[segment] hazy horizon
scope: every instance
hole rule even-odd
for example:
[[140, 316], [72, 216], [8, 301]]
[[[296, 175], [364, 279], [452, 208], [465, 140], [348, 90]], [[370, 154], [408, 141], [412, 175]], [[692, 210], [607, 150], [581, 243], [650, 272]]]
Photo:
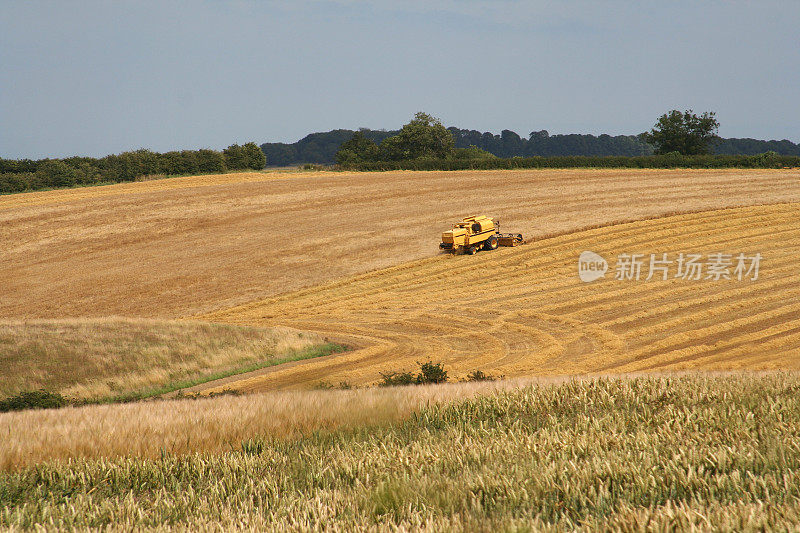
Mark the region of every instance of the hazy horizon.
[[421, 110], [440, 118], [445, 125], [496, 133], [509, 128], [524, 137], [533, 132], [635, 135], [651, 128], [660, 114], [672, 109], [717, 112], [721, 136], [800, 141], [800, 107], [796, 93], [800, 83], [800, 48], [797, 42], [800, 2], [690, 2], [630, 4], [626, 2], [488, 2], [476, 0], [390, 3], [340, 0], [321, 2], [102, 3], [7, 2], [0, 5], [0, 158], [34, 158], [79, 155], [98, 156], [146, 147], [158, 151], [207, 147], [219, 149], [235, 142], [293, 142], [311, 133], [339, 129], [397, 129]]

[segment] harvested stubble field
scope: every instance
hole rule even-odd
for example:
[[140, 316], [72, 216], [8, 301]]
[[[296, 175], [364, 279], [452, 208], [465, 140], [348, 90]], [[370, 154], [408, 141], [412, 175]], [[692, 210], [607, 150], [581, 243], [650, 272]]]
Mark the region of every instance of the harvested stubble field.
[[[203, 316], [205, 320], [269, 326], [275, 323], [318, 332], [361, 349], [323, 360], [315, 360], [238, 381], [234, 386], [244, 390], [269, 390], [287, 387], [310, 387], [320, 380], [366, 384], [377, 382], [381, 372], [415, 369], [415, 361], [441, 361], [456, 379], [474, 370], [505, 376], [556, 375], [698, 369], [800, 369], [800, 286], [797, 269], [800, 262], [800, 203], [715, 210], [602, 227], [540, 240], [528, 245], [469, 256], [441, 256], [408, 263]], [[725, 280], [690, 280], [674, 277], [676, 266], [666, 281], [658, 274], [648, 282], [646, 265], [640, 280], [615, 280], [614, 257], [623, 253], [666, 254], [675, 261], [680, 253], [708, 255], [714, 253], [762, 255], [759, 275]], [[606, 257], [611, 265], [605, 279], [583, 284], [577, 276], [577, 256], [586, 249]]]
[[669, 213], [800, 200], [800, 170], [596, 170], [591, 169], [453, 172], [321, 173], [244, 173], [180, 178], [79, 189], [0, 196], [0, 281], [0, 318], [46, 318], [118, 316], [176, 318], [218, 309], [433, 255], [441, 232], [463, 216], [482, 212], [502, 218], [502, 227], [534, 238], [624, 220], [635, 220]]
[[[574, 381], [556, 386], [531, 387], [422, 408], [418, 414], [397, 424], [312, 433], [290, 441], [270, 436], [234, 442], [224, 453], [177, 455], [166, 452], [161, 457], [76, 460], [68, 463], [51, 463], [0, 474], [0, 528], [46, 528], [54, 530], [96, 528], [127, 531], [146, 528], [189, 530], [275, 530], [576, 531], [737, 531], [796, 530], [800, 518], [800, 383], [795, 374], [775, 374], [766, 376], [655, 378]], [[374, 391], [325, 391], [317, 395], [360, 398]], [[215, 405], [242, 399], [218, 398], [201, 401], [210, 415]], [[355, 417], [372, 412], [370, 402], [351, 406]], [[44, 413], [19, 413], [23, 416], [46, 418]], [[104, 406], [120, 410], [135, 406]]]
[[[356, 347], [354, 351], [256, 373], [228, 383], [199, 387], [208, 392], [228, 386], [250, 391], [313, 387], [322, 383], [374, 384], [381, 371], [413, 370], [425, 358], [441, 362], [455, 379], [475, 370], [510, 376], [643, 372], [686, 369], [800, 369], [800, 217], [799, 171], [535, 171], [258, 174], [207, 176], [0, 197], [1, 280], [0, 317], [189, 317], [248, 326], [290, 326]], [[295, 391], [0, 414], [0, 528], [107, 528], [250, 529], [609, 530], [712, 528], [737, 530], [791, 527], [800, 521], [799, 389], [794, 372], [705, 377], [692, 373], [686, 376], [608, 379], [519, 378], [497, 382], [340, 391]], [[763, 257], [758, 280], [615, 281], [613, 275], [586, 285], [577, 279], [577, 258], [586, 249], [610, 259], [622, 253], [760, 253]], [[459, 217], [479, 212], [501, 216], [504, 229], [524, 232], [534, 242], [523, 247], [457, 257], [435, 255], [439, 233]], [[37, 329], [13, 329], [4, 333], [16, 339], [36, 337]], [[87, 321], [87, 336], [97, 339], [102, 320]], [[186, 345], [205, 346], [202, 335]]]

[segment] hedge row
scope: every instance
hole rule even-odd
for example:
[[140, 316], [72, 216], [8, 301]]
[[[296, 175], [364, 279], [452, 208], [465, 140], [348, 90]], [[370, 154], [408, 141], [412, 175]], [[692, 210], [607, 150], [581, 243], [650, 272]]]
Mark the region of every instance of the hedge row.
[[260, 148], [252, 142], [243, 146], [233, 145], [220, 152], [208, 149], [178, 151], [159, 153], [144, 149], [100, 158], [72, 157], [63, 159], [21, 160], [0, 159], [0, 193], [12, 193], [44, 189], [129, 181], [146, 176], [220, 173], [229, 170], [262, 169], [267, 162]]
[[627, 157], [623, 156], [561, 156], [545, 157], [539, 156], [524, 158], [462, 159], [420, 159], [400, 161], [374, 161], [338, 166], [341, 170], [374, 171], [405, 170], [466, 170], [540, 168], [718, 168], [777, 168], [800, 167], [800, 157], [779, 155], [773, 152], [751, 156], [741, 155], [700, 155], [686, 156], [678, 154]]

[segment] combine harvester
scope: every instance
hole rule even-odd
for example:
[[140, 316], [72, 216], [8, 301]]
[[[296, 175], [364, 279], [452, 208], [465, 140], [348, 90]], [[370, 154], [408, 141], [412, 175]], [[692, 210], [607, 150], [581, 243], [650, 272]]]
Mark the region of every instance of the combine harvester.
[[466, 253], [473, 256], [479, 249], [494, 250], [501, 246], [513, 247], [525, 243], [521, 234], [502, 234], [499, 229], [500, 221], [483, 215], [478, 215], [465, 218], [462, 222], [455, 224], [452, 230], [447, 231], [442, 234], [442, 241], [439, 246], [444, 251], [455, 254]]

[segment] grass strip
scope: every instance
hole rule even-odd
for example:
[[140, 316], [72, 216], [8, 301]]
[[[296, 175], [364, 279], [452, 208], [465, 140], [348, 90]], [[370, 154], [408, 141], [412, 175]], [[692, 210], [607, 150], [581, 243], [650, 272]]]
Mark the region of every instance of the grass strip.
[[161, 386], [123, 394], [80, 401], [75, 403], [90, 405], [91, 404], [127, 403], [154, 398], [177, 391], [221, 379], [291, 362], [321, 357], [346, 351], [348, 347], [335, 343], [326, 343], [295, 351], [285, 356], [262, 361], [257, 361], [240, 366], [192, 378], [170, 382]]

